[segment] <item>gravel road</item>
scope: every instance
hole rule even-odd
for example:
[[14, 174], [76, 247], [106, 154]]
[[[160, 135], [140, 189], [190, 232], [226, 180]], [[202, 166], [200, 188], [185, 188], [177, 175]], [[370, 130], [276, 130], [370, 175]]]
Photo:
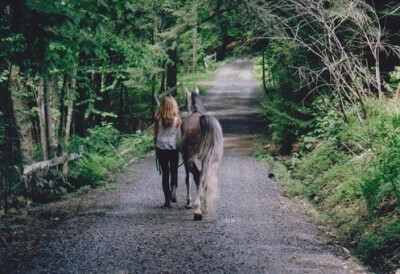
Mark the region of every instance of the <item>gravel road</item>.
[[250, 273], [363, 273], [362, 268], [356, 265], [351, 258], [346, 259], [337, 253], [337, 247], [326, 244], [326, 240], [299, 207], [282, 195], [281, 190], [276, 182], [268, 178], [268, 167], [249, 155], [252, 139], [263, 132], [265, 126], [257, 115], [259, 110], [255, 96], [259, 83], [252, 78], [252, 64], [250, 60], [242, 59], [229, 63], [221, 68], [204, 101], [208, 111], [219, 119], [223, 128], [225, 140], [225, 150], [220, 172], [220, 202], [216, 216], [205, 216], [203, 221], [193, 221], [193, 211], [184, 209], [185, 201], [184, 169], [179, 171], [178, 204], [170, 208], [161, 208], [163, 201], [161, 178], [156, 171], [154, 154], [132, 166], [119, 178], [120, 184], [116, 189], [99, 191], [87, 205], [82, 206], [79, 215], [59, 225], [41, 246], [33, 259], [23, 264], [16, 272], [27, 273]]

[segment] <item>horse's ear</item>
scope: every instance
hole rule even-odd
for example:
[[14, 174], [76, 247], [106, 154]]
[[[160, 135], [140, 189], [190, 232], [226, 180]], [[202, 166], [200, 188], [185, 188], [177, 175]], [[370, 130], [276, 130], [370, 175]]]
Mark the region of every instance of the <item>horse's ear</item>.
[[190, 96], [190, 92], [186, 86], [185, 89], [185, 93], [186, 97], [189, 97]]
[[196, 85], [194, 92], [197, 94], [199, 94], [199, 90], [197, 86]]

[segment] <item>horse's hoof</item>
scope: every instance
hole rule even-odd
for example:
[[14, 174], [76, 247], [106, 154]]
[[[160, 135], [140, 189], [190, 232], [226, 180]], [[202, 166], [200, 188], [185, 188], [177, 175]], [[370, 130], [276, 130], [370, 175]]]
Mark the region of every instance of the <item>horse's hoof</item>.
[[202, 219], [202, 214], [194, 214], [194, 216], [193, 220], [196, 221], [201, 221]]
[[189, 204], [187, 204], [186, 206], [185, 204], [185, 209], [191, 209], [193, 207]]

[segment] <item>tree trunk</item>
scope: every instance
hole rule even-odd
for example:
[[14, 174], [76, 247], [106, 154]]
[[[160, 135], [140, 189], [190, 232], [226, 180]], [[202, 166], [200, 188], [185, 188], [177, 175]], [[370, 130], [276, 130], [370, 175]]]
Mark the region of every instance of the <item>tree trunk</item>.
[[39, 86], [36, 98], [39, 119], [40, 137], [42, 150], [43, 154], [43, 158], [44, 160], [48, 160], [49, 159], [48, 148], [47, 136], [46, 123], [45, 100], [45, 92], [44, 81], [42, 76], [39, 76]]
[[375, 61], [375, 73], [376, 81], [378, 92], [378, 96], [381, 101], [383, 99], [383, 95], [381, 81], [380, 61], [380, 55], [379, 50], [380, 49], [376, 48], [374, 53]]
[[76, 91], [76, 71], [75, 69], [73, 77], [71, 80], [71, 85], [69, 89], [68, 87], [68, 99], [67, 112], [66, 123], [65, 128], [66, 126], [65, 133], [65, 142], [68, 143], [70, 137], [73, 112], [74, 108], [75, 97]]
[[14, 113], [13, 102], [11, 92], [13, 66], [9, 65], [9, 74], [7, 82], [0, 83], [0, 110], [4, 116], [2, 120], [4, 127], [4, 140], [0, 147], [0, 159], [1, 183], [3, 184], [4, 190], [5, 213], [7, 213], [9, 208], [8, 201], [12, 184], [19, 181], [17, 169], [22, 170], [22, 157], [19, 132]]
[[8, 180], [4, 179], [6, 178], [2, 176], [1, 178], [2, 180], [3, 187], [4, 209], [4, 213], [7, 214], [8, 214], [9, 208], [8, 202], [9, 190], [9, 184]]
[[63, 153], [63, 145], [64, 133], [64, 129], [66, 114], [65, 99], [66, 101], [65, 95], [66, 97], [67, 82], [68, 78], [66, 73], [64, 77], [60, 95], [60, 105], [59, 110], [60, 114], [58, 130], [58, 138], [59, 140], [57, 148], [57, 156], [61, 156]]
[[124, 107], [124, 90], [123, 85], [118, 85], [119, 87], [119, 102], [118, 119], [118, 126], [120, 131], [123, 131], [124, 129], [124, 117], [123, 113]]
[[[94, 90], [96, 97], [93, 104], [95, 110], [99, 110], [102, 109], [103, 103], [102, 101], [97, 98], [102, 98], [101, 90], [102, 88], [102, 74], [100, 73], [94, 73], [93, 81], [94, 89]], [[93, 113], [92, 115], [91, 113], [92, 119], [92, 125], [89, 126], [97, 125], [100, 125], [102, 120], [101, 115], [97, 113]]]
[[[128, 132], [135, 132], [137, 129], [138, 123], [134, 116], [132, 109], [132, 107], [130, 107], [134, 104], [130, 101], [130, 99], [127, 87], [123, 85], [123, 87], [125, 95], [125, 107], [126, 107], [125, 111], [128, 118], [127, 120], [129, 124], [128, 123], [127, 128]], [[153, 96], [152, 98], [154, 98]]]
[[48, 143], [49, 157], [52, 158], [56, 156], [57, 140], [56, 136], [55, 131], [59, 122], [59, 118], [54, 114], [53, 109], [56, 109], [58, 102], [57, 89], [57, 75], [51, 75], [50, 81], [47, 86], [45, 95], [46, 101], [46, 121], [48, 136]]
[[227, 47], [229, 43], [229, 37], [226, 24], [223, 24], [221, 27], [221, 36], [222, 34], [221, 42], [221, 46], [218, 48], [217, 53], [217, 60], [219, 61], [224, 59], [226, 55], [227, 51]]
[[19, 131], [20, 142], [21, 150], [22, 157], [29, 162], [35, 161], [32, 156], [32, 148], [38, 141], [34, 139], [34, 128], [35, 120], [32, 120], [32, 116], [21, 110], [27, 110], [31, 109], [35, 106], [30, 95], [32, 93], [27, 84], [27, 79], [20, 76], [20, 72], [18, 67], [13, 66], [10, 77], [10, 83], [9, 85], [12, 89], [11, 93], [15, 119], [17, 127]]
[[[102, 109], [109, 112], [112, 112], [114, 108], [113, 102], [111, 99], [111, 95], [110, 94], [112, 90], [108, 88], [104, 88], [107, 87], [109, 87], [111, 85], [115, 82], [113, 77], [114, 77], [114, 73], [104, 73], [103, 78], [102, 76], [103, 81], [102, 88], [106, 89], [100, 93], [102, 93]], [[115, 77], [119, 77], [117, 72], [117, 74]], [[114, 86], [118, 88], [118, 84]], [[118, 80], [119, 81], [118, 83], [122, 81]]]
[[262, 54], [262, 80], [263, 88], [265, 93], [267, 92], [266, 81], [265, 76], [266, 78], [265, 71], [265, 52], [263, 49]]
[[[70, 87], [67, 89], [68, 93], [67, 110], [67, 114], [65, 128], [64, 142], [65, 146], [67, 146], [70, 138], [72, 121], [74, 106], [76, 90], [76, 80], [77, 72], [75, 68], [74, 70], [71, 81]], [[62, 173], [67, 176], [68, 170], [68, 162], [65, 162], [62, 168]]]
[[[161, 73], [161, 77], [160, 92], [158, 93], [163, 93], [165, 90], [165, 70], [162, 71]], [[165, 62], [163, 62], [162, 66], [163, 70], [165, 68]]]
[[168, 65], [167, 70], [167, 78], [166, 80], [167, 84], [167, 88], [171, 88], [177, 85], [177, 66], [179, 59], [178, 60], [177, 43], [175, 42], [173, 42], [172, 48], [173, 49], [169, 50], [169, 58], [173, 63]]
[[155, 99], [156, 89], [156, 77], [157, 76], [153, 75], [152, 80], [152, 95], [151, 99], [152, 97], [151, 112], [153, 118], [155, 114], [156, 103]]
[[197, 14], [197, 10], [198, 9], [194, 8], [194, 18], [193, 39], [193, 54], [192, 67], [193, 73], [196, 73], [197, 69], [197, 63], [198, 59], [197, 55], [198, 45], [198, 24], [197, 19], [198, 21]]
[[[76, 134], [83, 137], [86, 135], [87, 125], [87, 120], [85, 117], [85, 113], [87, 109], [87, 103], [82, 103], [77, 105], [74, 120], [74, 124], [75, 134]], [[88, 99], [86, 92], [82, 85], [78, 84], [76, 88], [78, 97], [81, 102]], [[79, 78], [81, 79], [85, 76], [79, 74]], [[87, 75], [86, 75], [88, 79], [91, 76]]]
[[[152, 117], [154, 117], [155, 113], [155, 109], [157, 106], [155, 99], [156, 89], [157, 78], [157, 74], [153, 74], [152, 79], [152, 98], [151, 96], [152, 104], [151, 108], [152, 107], [151, 111], [152, 113]], [[152, 44], [154, 45], [158, 42], [159, 38], [157, 38], [158, 31], [160, 27], [159, 18], [160, 17], [155, 17], [154, 24], [152, 39]]]

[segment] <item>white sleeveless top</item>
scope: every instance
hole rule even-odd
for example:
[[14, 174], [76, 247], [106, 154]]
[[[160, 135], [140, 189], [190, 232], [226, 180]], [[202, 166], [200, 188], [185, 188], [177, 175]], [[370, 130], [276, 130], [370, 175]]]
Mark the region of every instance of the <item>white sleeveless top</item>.
[[162, 123], [160, 119], [158, 122], [158, 132], [156, 146], [157, 148], [167, 150], [173, 150], [177, 149], [176, 142], [176, 135], [179, 128], [178, 129], [177, 122], [177, 116], [175, 116], [174, 119], [172, 126], [165, 128], [162, 125]]

